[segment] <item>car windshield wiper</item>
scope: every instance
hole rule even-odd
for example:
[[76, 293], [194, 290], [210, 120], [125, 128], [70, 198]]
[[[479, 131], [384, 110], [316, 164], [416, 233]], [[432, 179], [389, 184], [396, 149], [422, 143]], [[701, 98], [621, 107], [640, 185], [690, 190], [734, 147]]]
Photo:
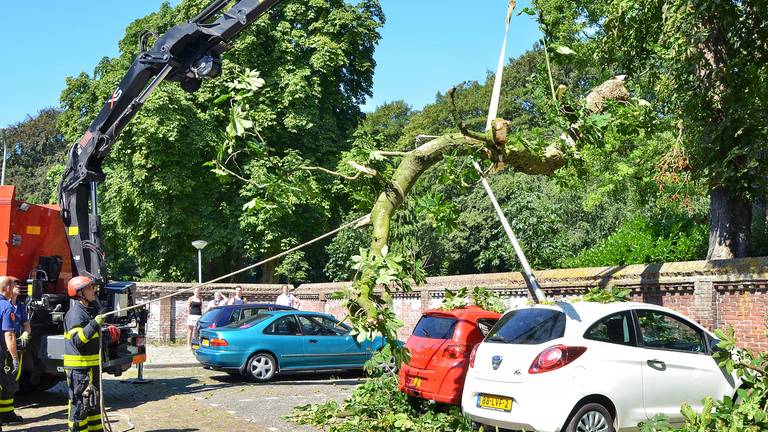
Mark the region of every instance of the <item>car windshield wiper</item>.
[[492, 335], [494, 336], [487, 337], [486, 340], [489, 341], [495, 341], [507, 343], [507, 339], [499, 335]]
[[432, 337], [430, 333], [425, 329], [422, 329], [423, 336], [428, 337], [426, 338], [430, 338]]

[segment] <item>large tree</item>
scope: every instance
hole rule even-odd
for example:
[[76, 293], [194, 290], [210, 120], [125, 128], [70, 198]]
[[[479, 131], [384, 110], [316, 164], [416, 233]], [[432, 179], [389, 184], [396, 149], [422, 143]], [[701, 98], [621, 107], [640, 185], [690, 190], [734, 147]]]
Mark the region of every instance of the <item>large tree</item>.
[[537, 0], [535, 4], [549, 43], [556, 47], [566, 47], [576, 52], [575, 61], [594, 62], [619, 74], [625, 74], [654, 96], [654, 106], [663, 116], [678, 119], [679, 139], [662, 165], [673, 174], [689, 174], [706, 182], [710, 199], [709, 259], [740, 257], [750, 253], [750, 229], [753, 197], [766, 187], [768, 168], [765, 145], [767, 137], [768, 95], [765, 79], [768, 73], [768, 30], [765, 25], [768, 10], [762, 2], [746, 1], [634, 0]]
[[18, 198], [32, 203], [43, 204], [48, 203], [52, 190], [51, 186], [48, 181], [48, 173], [51, 168], [60, 162], [66, 153], [67, 145], [62, 134], [57, 127], [57, 122], [60, 112], [52, 107], [40, 111], [36, 116], [28, 118], [5, 129], [3, 138], [8, 149], [6, 184], [12, 184], [16, 186], [16, 193]]
[[[304, 165], [332, 164], [362, 115], [358, 106], [370, 92], [374, 68], [373, 53], [384, 17], [377, 1], [367, 0], [351, 5], [342, 0], [314, 1], [284, 2], [241, 33], [223, 59], [224, 77], [208, 82], [195, 94], [186, 94], [174, 83], [163, 83], [115, 144], [104, 168], [108, 175], [101, 194], [105, 240], [113, 271], [149, 278], [188, 279], [194, 274], [194, 256], [189, 241], [202, 238], [210, 242], [204, 253], [210, 274], [220, 274], [301, 241], [325, 226], [335, 215], [327, 185], [308, 176], [288, 176]], [[139, 37], [146, 29], [158, 34], [198, 13], [209, 2], [202, 0], [184, 0], [175, 8], [165, 3], [158, 12], [132, 22], [120, 44], [120, 57], [103, 59], [92, 76], [84, 74], [70, 79], [61, 99], [65, 108], [61, 124], [70, 143], [82, 133], [136, 56]], [[249, 118], [240, 117], [239, 89], [228, 86], [240, 76], [261, 90], [248, 100]], [[292, 268], [306, 269], [306, 260], [300, 254], [286, 261], [281, 273], [290, 274]], [[263, 280], [271, 280], [277, 268], [266, 268], [261, 274]], [[240, 134], [243, 123], [252, 126], [246, 134]], [[253, 69], [259, 68], [263, 81]], [[237, 122], [229, 124], [233, 113]]]

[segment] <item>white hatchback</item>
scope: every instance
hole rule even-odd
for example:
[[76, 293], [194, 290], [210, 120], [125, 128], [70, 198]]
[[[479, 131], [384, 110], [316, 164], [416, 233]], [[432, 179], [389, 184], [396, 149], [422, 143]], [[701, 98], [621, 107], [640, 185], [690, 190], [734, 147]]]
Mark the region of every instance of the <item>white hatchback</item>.
[[684, 401], [700, 411], [704, 397], [720, 398], [734, 395], [740, 381], [718, 367], [711, 354], [717, 342], [714, 335], [695, 322], [669, 309], [645, 303], [621, 303], [559, 302], [554, 305], [523, 306], [509, 311], [499, 320], [482, 343], [476, 346], [470, 357], [470, 366], [463, 389], [462, 408], [475, 422], [507, 429], [532, 431], [603, 432], [635, 429], [639, 423], [661, 413], [674, 422], [682, 421], [680, 407]]

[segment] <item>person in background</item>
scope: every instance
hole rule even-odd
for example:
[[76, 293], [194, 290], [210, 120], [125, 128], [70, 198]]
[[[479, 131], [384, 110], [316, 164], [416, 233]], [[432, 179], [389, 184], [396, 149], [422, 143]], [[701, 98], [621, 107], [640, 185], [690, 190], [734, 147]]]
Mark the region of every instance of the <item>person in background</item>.
[[228, 301], [228, 297], [224, 296], [221, 290], [216, 290], [214, 293], [214, 299], [208, 303], [207, 310], [209, 310], [212, 308], [226, 305]]
[[[16, 318], [14, 309], [9, 300], [12, 296], [13, 286], [17, 280], [14, 277], [2, 276], [0, 279], [0, 330], [4, 334], [0, 339], [0, 388], [0, 407], [3, 411], [13, 413], [13, 399], [16, 389], [16, 377], [20, 366], [18, 353], [16, 344], [15, 325]], [[0, 415], [0, 430], [2, 430], [2, 423], [7, 422]]]
[[[13, 279], [12, 288], [12, 294], [10, 300], [15, 316], [15, 333], [17, 340], [17, 347], [19, 362], [19, 371], [22, 371], [24, 352], [28, 344], [31, 332], [31, 326], [29, 321], [25, 302], [19, 300], [19, 296], [21, 292], [22, 283], [14, 278], [10, 278]], [[14, 396], [0, 401], [0, 417], [3, 423], [9, 424], [14, 423], [22, 423], [23, 418], [14, 412]], [[15, 378], [17, 390], [21, 373], [17, 373]]]
[[236, 286], [235, 287], [235, 294], [231, 297], [227, 303], [227, 304], [232, 305], [240, 305], [246, 303], [246, 302], [245, 298], [241, 295], [243, 294], [243, 290], [242, 286], [238, 285]]
[[282, 293], [278, 296], [276, 300], [276, 304], [286, 306], [292, 307], [299, 310], [300, 305], [300, 301], [294, 294], [290, 292], [289, 288], [290, 287], [286, 284], [282, 286]]
[[192, 349], [192, 344], [193, 334], [195, 330], [195, 327], [202, 314], [203, 301], [200, 292], [200, 288], [195, 288], [193, 295], [188, 298], [187, 302], [188, 310], [187, 325], [188, 329], [187, 336], [187, 340], [189, 348]]

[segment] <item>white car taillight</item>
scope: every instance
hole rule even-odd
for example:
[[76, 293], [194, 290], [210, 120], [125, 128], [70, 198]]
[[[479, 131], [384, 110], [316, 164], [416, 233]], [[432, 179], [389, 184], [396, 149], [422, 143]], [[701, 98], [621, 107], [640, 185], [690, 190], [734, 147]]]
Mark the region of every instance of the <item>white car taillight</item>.
[[552, 371], [560, 368], [574, 361], [585, 352], [587, 348], [582, 346], [575, 346], [555, 345], [544, 350], [535, 358], [529, 369], [529, 374], [537, 374]]

